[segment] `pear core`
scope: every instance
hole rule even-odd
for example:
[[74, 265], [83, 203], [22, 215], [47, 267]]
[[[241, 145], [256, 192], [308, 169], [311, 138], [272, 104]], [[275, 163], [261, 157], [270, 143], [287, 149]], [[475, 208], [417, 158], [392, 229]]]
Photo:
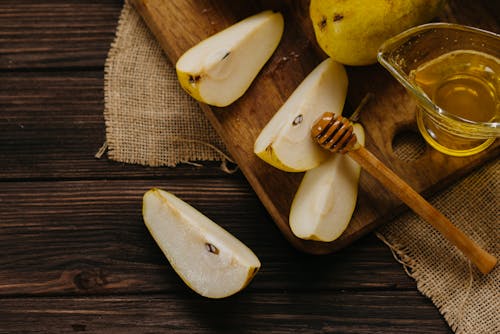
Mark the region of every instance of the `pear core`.
[[323, 113], [329, 111], [338, 115], [342, 114], [344, 104], [347, 92], [348, 80], [344, 66], [328, 58], [318, 65], [301, 83], [266, 125], [259, 135], [254, 144], [254, 153], [268, 163], [279, 169], [290, 172], [302, 172], [316, 167], [329, 156], [328, 152], [322, 149], [312, 139], [310, 133], [311, 128], [316, 119]]
[[211, 298], [221, 298], [229, 296], [243, 289], [252, 279], [260, 267], [260, 262], [256, 255], [244, 244], [228, 232], [182, 200], [170, 193], [159, 189], [152, 189], [145, 193], [143, 200], [143, 216], [145, 224], [156, 242], [165, 255], [175, 271], [188, 286], [200, 295]]
[[185, 91], [198, 101], [211, 105], [222, 107], [231, 104], [245, 93], [261, 69], [271, 56], [277, 47], [284, 30], [284, 20], [280, 12], [265, 11], [247, 18], [213, 35], [197, 44], [183, 54], [176, 63], [176, 68], [178, 80]]

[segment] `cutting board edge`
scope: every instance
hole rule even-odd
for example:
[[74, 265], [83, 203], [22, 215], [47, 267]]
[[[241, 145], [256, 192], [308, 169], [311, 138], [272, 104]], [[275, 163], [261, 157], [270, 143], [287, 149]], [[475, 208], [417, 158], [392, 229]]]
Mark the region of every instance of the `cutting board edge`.
[[[257, 190], [255, 184], [259, 182], [250, 171], [246, 171], [246, 168], [242, 168], [243, 173], [263, 204], [269, 212], [275, 223], [287, 240], [297, 249], [304, 252], [314, 254], [324, 254], [336, 251], [345, 247], [355, 240], [368, 233], [385, 222], [388, 218], [381, 216], [354, 232], [349, 240], [343, 240], [342, 236], [338, 239], [334, 241], [325, 243], [317, 241], [304, 240], [296, 237], [292, 234], [288, 224], [288, 220], [283, 218], [279, 213], [272, 213], [278, 211], [273, 205], [267, 194], [264, 200], [262, 200], [262, 194]], [[168, 58], [174, 63], [176, 59], [179, 55], [179, 51], [169, 44], [166, 38], [157, 27], [151, 25], [147, 19], [144, 20], [160, 43]], [[214, 113], [218, 110], [212, 110], [210, 106], [201, 103], [202, 109], [209, 120], [224, 141], [225, 137], [221, 133], [220, 125]], [[143, 5], [149, 1], [131, 0], [132, 5], [136, 8], [143, 18], [147, 8], [136, 5]], [[452, 174], [448, 181], [451, 182], [459, 178], [457, 174], [454, 178]], [[472, 169], [479, 166], [471, 166]], [[463, 171], [459, 175], [464, 176]], [[228, 148], [232, 146], [228, 144]], [[231, 149], [229, 150], [232, 155]]]

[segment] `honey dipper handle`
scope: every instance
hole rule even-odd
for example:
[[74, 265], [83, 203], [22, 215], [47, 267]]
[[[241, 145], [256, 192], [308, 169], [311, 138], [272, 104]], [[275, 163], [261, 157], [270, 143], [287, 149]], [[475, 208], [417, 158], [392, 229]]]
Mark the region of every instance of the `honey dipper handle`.
[[489, 273], [495, 266], [497, 262], [496, 258], [481, 248], [465, 234], [455, 226], [451, 222], [405, 182], [380, 161], [369, 151], [362, 147], [358, 147], [360, 148], [349, 151], [348, 155], [361, 165], [364, 169], [391, 191], [416, 213], [438, 230], [442, 235], [463, 252], [464, 255], [484, 274]]

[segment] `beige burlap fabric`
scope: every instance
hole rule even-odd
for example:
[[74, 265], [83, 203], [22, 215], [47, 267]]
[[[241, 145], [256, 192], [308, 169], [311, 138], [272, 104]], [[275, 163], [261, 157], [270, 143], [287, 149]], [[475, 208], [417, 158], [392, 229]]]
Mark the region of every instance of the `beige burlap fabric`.
[[126, 2], [120, 18], [115, 40], [111, 46], [105, 66], [105, 109], [106, 133], [109, 158], [117, 161], [154, 166], [174, 166], [180, 162], [187, 162], [197, 160], [221, 160], [221, 153], [214, 148], [224, 148], [221, 141], [196, 103], [179, 86], [173, 66], [169, 63], [162, 50], [136, 12]]
[[[105, 88], [105, 117], [110, 159], [153, 166], [164, 165], [172, 166], [184, 161], [221, 159], [219, 153], [208, 146], [198, 143], [205, 142], [220, 148], [222, 144], [197, 106], [178, 86], [173, 68], [167, 61], [155, 40], [134, 10], [126, 4], [122, 13], [115, 41], [112, 46], [106, 65]], [[499, 293], [500, 271], [497, 267], [489, 276], [483, 276], [465, 260], [461, 254], [435, 231], [410, 212], [387, 224], [378, 231], [378, 236], [387, 243], [410, 276], [416, 280], [418, 289], [432, 300], [455, 332], [460, 333], [489, 334], [500, 333], [500, 299]], [[498, 161], [488, 164], [455, 185], [431, 199], [432, 203], [478, 243], [498, 257], [498, 202], [499, 192]], [[398, 154], [404, 158], [412, 159], [411, 152], [405, 157], [404, 144]]]
[[[393, 249], [397, 259], [403, 263], [409, 275], [416, 280], [419, 291], [430, 298], [443, 315], [450, 326], [457, 333], [500, 333], [500, 270], [498, 266], [487, 276], [483, 275], [467, 261], [459, 251], [449, 243], [435, 230], [413, 213], [409, 212], [380, 228], [377, 235]], [[434, 196], [429, 200], [433, 205], [480, 245], [498, 258], [500, 254], [498, 245], [499, 237], [498, 219], [499, 189], [499, 159], [485, 165], [448, 189]]]

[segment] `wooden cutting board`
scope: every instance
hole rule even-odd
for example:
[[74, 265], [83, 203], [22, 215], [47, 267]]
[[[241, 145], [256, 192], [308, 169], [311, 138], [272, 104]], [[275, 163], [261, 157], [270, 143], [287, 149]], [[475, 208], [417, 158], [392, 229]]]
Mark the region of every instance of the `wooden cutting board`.
[[[288, 223], [288, 216], [292, 200], [304, 173], [285, 173], [268, 165], [253, 154], [253, 144], [261, 130], [310, 71], [326, 57], [316, 44], [308, 15], [309, 1], [259, 1], [237, 0], [232, 1], [182, 0], [169, 1], [161, 0], [133, 0], [132, 3], [141, 15], [173, 63], [188, 49], [200, 41], [242, 19], [266, 9], [278, 10], [285, 15], [285, 32], [279, 47], [243, 97], [228, 107], [216, 108], [201, 104], [202, 109], [224, 142], [251, 185], [283, 234], [295, 247], [305, 252], [317, 254], [328, 253], [342, 248], [373, 229], [404, 208], [401, 203], [368, 174], [362, 171], [357, 206], [350, 225], [340, 238], [330, 243], [303, 240], [293, 236]], [[400, 85], [379, 65], [360, 67], [348, 67], [349, 89], [346, 108], [353, 110], [367, 93], [372, 93], [373, 97], [363, 109], [360, 120], [366, 131], [366, 147], [418, 191], [428, 195], [464, 175], [487, 160], [499, 154], [499, 140], [489, 150], [473, 157], [459, 158], [446, 156], [424, 145], [423, 151], [415, 160], [403, 161], [393, 149], [393, 145], [412, 137], [419, 139], [414, 122], [415, 104]], [[493, 31], [498, 28], [495, 17], [478, 2], [451, 2], [441, 20], [479, 26]]]

